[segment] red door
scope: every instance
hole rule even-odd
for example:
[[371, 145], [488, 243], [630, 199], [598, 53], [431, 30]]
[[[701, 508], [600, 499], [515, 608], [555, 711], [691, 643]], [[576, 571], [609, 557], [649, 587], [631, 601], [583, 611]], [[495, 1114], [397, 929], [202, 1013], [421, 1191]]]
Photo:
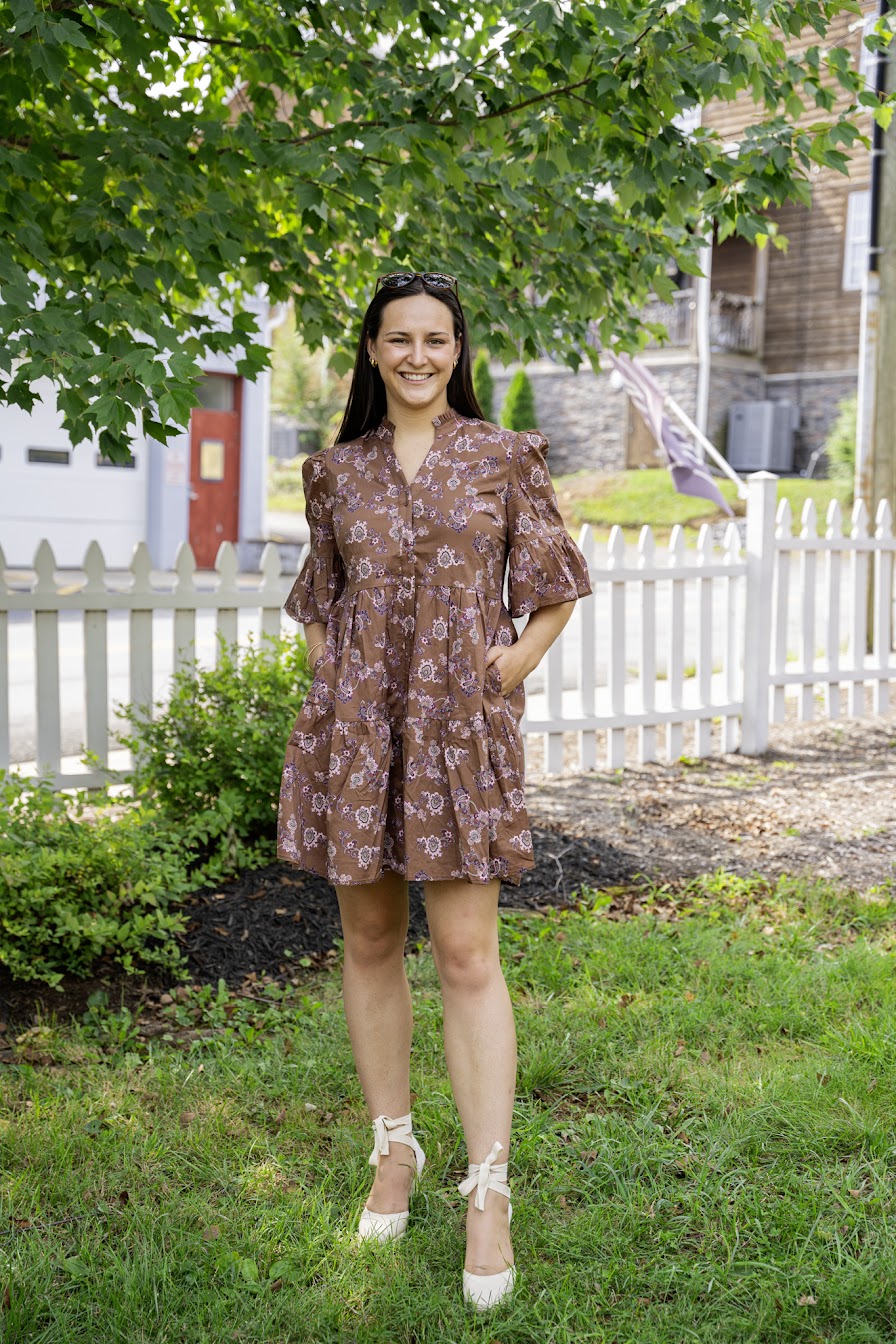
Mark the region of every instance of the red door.
[[201, 405], [193, 410], [191, 421], [191, 446], [189, 539], [198, 568], [213, 568], [220, 543], [238, 540], [241, 425], [241, 380], [233, 375], [205, 374], [199, 386]]

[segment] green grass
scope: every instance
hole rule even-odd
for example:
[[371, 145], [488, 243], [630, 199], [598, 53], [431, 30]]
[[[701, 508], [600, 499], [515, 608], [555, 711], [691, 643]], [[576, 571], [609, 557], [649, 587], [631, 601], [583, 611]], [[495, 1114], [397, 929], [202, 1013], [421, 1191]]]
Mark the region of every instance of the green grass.
[[881, 888], [864, 896], [788, 879], [773, 885], [716, 874], [675, 895], [656, 889], [641, 916], [620, 923], [606, 918], [606, 899], [593, 897], [578, 912], [502, 919], [502, 949], [519, 1028], [520, 1064], [511, 1165], [519, 1291], [513, 1304], [482, 1320], [460, 1303], [463, 1201], [454, 1188], [467, 1160], [443, 1067], [438, 986], [428, 953], [409, 958], [416, 1017], [413, 1075], [415, 1124], [429, 1158], [405, 1240], [394, 1248], [352, 1248], [350, 1235], [370, 1182], [369, 1134], [340, 1007], [338, 975], [322, 975], [270, 1005], [204, 990], [166, 1008], [167, 1035], [140, 1044], [128, 1015], [94, 1011], [72, 1028], [46, 1023], [23, 1043], [55, 1063], [12, 1065], [0, 1079], [0, 1338], [59, 1344], [339, 1341], [375, 1344], [474, 1341], [631, 1344], [892, 1341], [896, 1316], [896, 985], [892, 957], [896, 893]]
[[[708, 501], [677, 493], [667, 470], [654, 468], [604, 474], [584, 473], [555, 478], [559, 494], [568, 489], [574, 498], [571, 508], [574, 524], [588, 522], [602, 533], [616, 524], [632, 534], [628, 540], [636, 540], [639, 529], [647, 523], [665, 538], [676, 523], [696, 528], [705, 521], [722, 522], [728, 517]], [[797, 477], [782, 477], [778, 484], [778, 499], [788, 498], [796, 524], [799, 520], [805, 500], [812, 497], [821, 523], [832, 498], [839, 498], [848, 518], [845, 487], [829, 480], [809, 480]], [[736, 486], [726, 478], [716, 481], [723, 495], [739, 517], [744, 514], [745, 502], [738, 500]], [[589, 494], [582, 495], [593, 479]]]

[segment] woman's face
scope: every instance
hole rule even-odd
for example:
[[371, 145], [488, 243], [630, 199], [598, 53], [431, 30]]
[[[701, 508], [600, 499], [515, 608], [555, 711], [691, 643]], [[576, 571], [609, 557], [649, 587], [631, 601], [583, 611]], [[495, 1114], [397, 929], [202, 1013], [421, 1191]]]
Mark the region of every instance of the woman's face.
[[446, 389], [463, 342], [454, 336], [452, 314], [446, 305], [430, 294], [420, 293], [392, 300], [382, 309], [380, 329], [375, 341], [368, 341], [368, 354], [377, 360], [386, 390], [388, 403], [392, 407], [440, 414], [447, 406]]

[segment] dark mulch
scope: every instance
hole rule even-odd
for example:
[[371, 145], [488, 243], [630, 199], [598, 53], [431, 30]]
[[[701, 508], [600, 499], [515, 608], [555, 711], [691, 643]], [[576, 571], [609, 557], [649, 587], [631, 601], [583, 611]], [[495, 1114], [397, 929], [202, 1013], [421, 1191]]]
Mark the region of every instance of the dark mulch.
[[[335, 891], [326, 880], [280, 862], [244, 873], [233, 881], [193, 894], [186, 906], [191, 919], [181, 940], [192, 984], [215, 983], [222, 977], [232, 989], [268, 977], [283, 981], [294, 978], [306, 969], [325, 965], [341, 932]], [[520, 886], [501, 885], [501, 908], [540, 911], [575, 904], [581, 888], [631, 887], [641, 875], [636, 856], [594, 837], [574, 837], [563, 831], [531, 825], [537, 865], [523, 875]], [[114, 967], [90, 980], [67, 979], [59, 992], [8, 978], [0, 968], [0, 1027], [32, 1022], [37, 1014], [55, 1013], [60, 1019], [85, 1013], [90, 996], [99, 989], [107, 990], [110, 1005], [135, 1007], [151, 992], [168, 986], [154, 976], [125, 976]], [[421, 883], [409, 883], [410, 921], [408, 943], [410, 949], [428, 937]]]

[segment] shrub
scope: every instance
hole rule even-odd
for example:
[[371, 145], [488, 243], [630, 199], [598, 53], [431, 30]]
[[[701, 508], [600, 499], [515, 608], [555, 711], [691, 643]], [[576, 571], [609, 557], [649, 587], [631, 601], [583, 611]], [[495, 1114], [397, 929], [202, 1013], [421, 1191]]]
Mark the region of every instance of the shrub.
[[502, 407], [501, 418], [501, 426], [517, 431], [536, 430], [537, 422], [532, 384], [524, 371], [520, 369], [512, 378]]
[[141, 964], [154, 964], [173, 971], [180, 965], [180, 951], [173, 937], [185, 926], [185, 916], [168, 908], [190, 888], [176, 840], [163, 838], [152, 815], [129, 805], [110, 807], [108, 798], [91, 808], [93, 820], [84, 820], [85, 795], [68, 796], [56, 793], [47, 778], [36, 781], [0, 773], [0, 797], [5, 821], [0, 837], [0, 962], [15, 977], [57, 987], [65, 973], [87, 976], [104, 955], [130, 973]]
[[851, 500], [854, 486], [858, 403], [856, 394], [852, 394], [839, 402], [838, 409], [839, 414], [830, 429], [825, 444], [825, 456], [827, 461], [829, 478], [847, 488]]
[[287, 738], [311, 681], [302, 637], [266, 637], [264, 649], [249, 640], [246, 648], [234, 649], [219, 634], [217, 666], [203, 670], [195, 659], [173, 675], [168, 703], [156, 702], [156, 717], [129, 705], [117, 711], [131, 721], [131, 733], [118, 735], [135, 757], [135, 770], [130, 777], [136, 797], [146, 799], [180, 835], [194, 865], [210, 880], [274, 859], [276, 848], [276, 813]]
[[494, 382], [491, 374], [489, 357], [486, 351], [480, 350], [473, 364], [472, 373], [473, 385], [476, 396], [486, 421], [493, 421]]

